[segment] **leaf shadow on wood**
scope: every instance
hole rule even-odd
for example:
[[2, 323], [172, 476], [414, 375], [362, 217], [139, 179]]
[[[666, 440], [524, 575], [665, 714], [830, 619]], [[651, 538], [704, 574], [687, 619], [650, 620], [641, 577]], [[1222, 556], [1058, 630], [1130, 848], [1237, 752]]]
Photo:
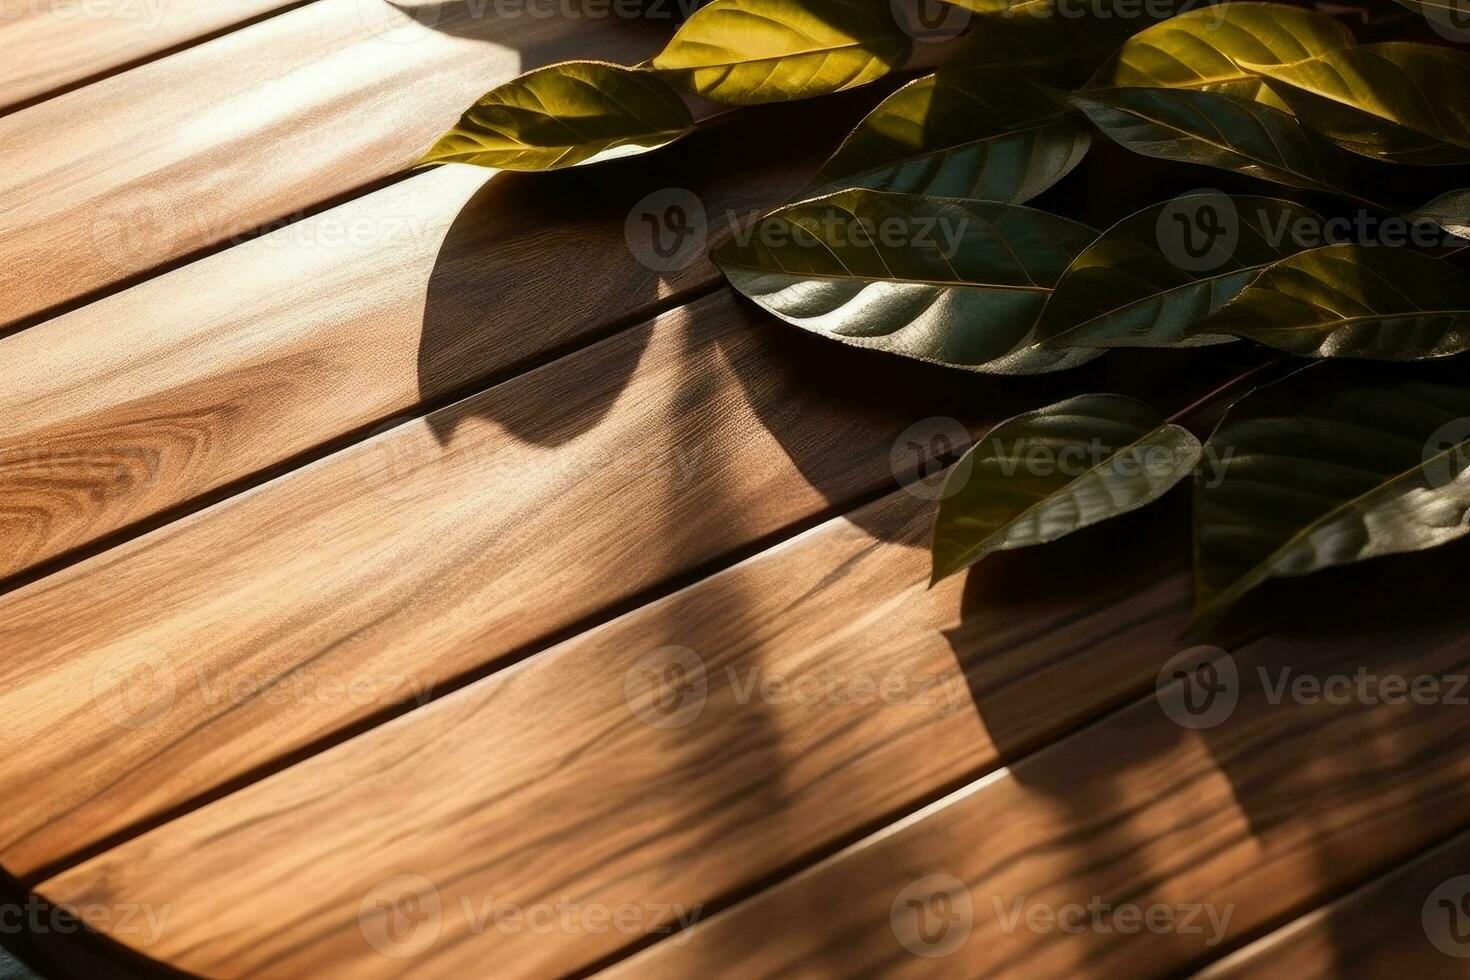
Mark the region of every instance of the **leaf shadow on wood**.
[[[820, 118], [808, 119], [800, 106], [780, 106], [737, 114], [657, 153], [588, 167], [541, 174], [496, 173], [462, 209], [447, 234], [428, 284], [418, 358], [419, 392], [424, 403], [440, 404], [585, 346], [702, 295], [719, 284], [718, 273], [707, 261], [705, 247], [731, 227], [796, 192], [851, 126], [879, 96], [868, 91], [832, 99]], [[560, 419], [498, 419], [520, 439], [555, 446], [591, 428], [609, 409], [637, 362], [606, 364], [612, 384], [582, 394], [583, 403]], [[430, 417], [439, 440], [448, 441], [456, 424], [447, 417]], [[771, 152], [769, 137], [775, 132], [790, 135], [778, 154]], [[609, 308], [628, 312], [610, 320]]]
[[[1299, 579], [1274, 581], [1240, 608], [1233, 636], [1257, 638], [1232, 646], [1237, 704], [1223, 721], [1196, 731], [1173, 723], [1154, 693], [1156, 671], [1188, 644], [1168, 639], [1189, 619], [1188, 589], [1176, 587], [1157, 604], [1137, 601], [1162, 576], [1182, 580], [1182, 534], [1187, 533], [1188, 503], [1176, 492], [1165, 510], [1125, 517], [1115, 532], [1093, 527], [1058, 545], [993, 557], [970, 573], [965, 604], [1016, 621], [1017, 642], [994, 636], [990, 618], [969, 622], [949, 635], [971, 681], [972, 696], [1004, 758], [1016, 759], [1009, 777], [1062, 812], [1061, 825], [1095, 830], [1051, 845], [1052, 874], [1064, 892], [1075, 879], [1112, 904], [1156, 902], [1160, 877], [1172, 875], [1159, 845], [1175, 833], [1187, 849], [1201, 836], [1220, 838], [1210, 857], [1248, 849], [1238, 874], [1246, 880], [1276, 876], [1314, 894], [1304, 905], [1241, 912], [1254, 919], [1217, 948], [1186, 946], [1186, 937], [1175, 937], [1193, 970], [1470, 825], [1470, 767], [1459, 761], [1470, 723], [1462, 700], [1470, 693], [1470, 608], [1463, 603], [1463, 571], [1470, 545], [1464, 540], [1430, 552], [1366, 562]], [[1067, 711], [1068, 691], [1087, 690], [1091, 710], [1132, 707], [1056, 746], [1038, 734], [1034, 707], [1054, 691], [1048, 715]], [[1145, 818], [1166, 773], [1195, 782], [1204, 800], [1221, 783], [1229, 794], [1208, 815], [1184, 813], [1181, 800]], [[1431, 678], [1445, 696], [1458, 691], [1461, 703], [1386, 703], [1384, 680]], [[1083, 648], [1065, 642], [1072, 622], [1047, 618], [1048, 605], [1073, 610], [1076, 624], [1093, 619]], [[1225, 904], [1233, 897], [1176, 892], [1187, 901]], [[1337, 701], [1324, 695], [1330, 677], [1352, 693]], [[1350, 951], [1357, 937], [1342, 935], [1338, 947]], [[1094, 610], [1112, 603], [1117, 609], [1095, 620]], [[1290, 686], [1302, 678], [1307, 684], [1301, 697]], [[1027, 657], [1027, 670], [1005, 661]]]

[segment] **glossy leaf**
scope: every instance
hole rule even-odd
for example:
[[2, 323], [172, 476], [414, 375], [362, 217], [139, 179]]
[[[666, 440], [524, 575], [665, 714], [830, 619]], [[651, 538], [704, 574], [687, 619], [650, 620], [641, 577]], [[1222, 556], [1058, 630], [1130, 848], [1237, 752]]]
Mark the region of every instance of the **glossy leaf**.
[[691, 114], [676, 92], [650, 72], [597, 62], [567, 62], [539, 68], [498, 87], [481, 98], [426, 154], [422, 163], [464, 163], [509, 170], [544, 171], [603, 161], [649, 151], [679, 139], [694, 129]]
[[1092, 91], [1071, 98], [1103, 133], [1127, 148], [1150, 157], [1229, 170], [1281, 184], [1315, 190], [1331, 190], [1345, 181], [1344, 161], [1332, 146], [1314, 135], [1289, 114], [1260, 103], [1215, 92], [1160, 88], [1118, 88]]
[[988, 18], [962, 40], [949, 63], [974, 69], [994, 68], [1048, 83], [1072, 88], [1087, 78], [1129, 37], [1137, 22], [1122, 18], [1098, 19], [1055, 16], [1009, 15]]
[[1470, 91], [1470, 55], [1460, 51], [1420, 44], [1395, 42], [1345, 49], [1288, 65], [1252, 66], [1272, 81], [1273, 88], [1301, 119], [1345, 148], [1362, 155], [1404, 164], [1439, 165], [1470, 162], [1470, 102], [1463, 94]]
[[1045, 191], [1080, 162], [1090, 145], [1090, 131], [1077, 114], [1037, 88], [1006, 73], [984, 70], [948, 70], [908, 83], [876, 107], [848, 137], [815, 178], [814, 186], [830, 189], [857, 186], [889, 191], [1021, 203]]
[[1378, 556], [1422, 550], [1470, 533], [1470, 388], [1463, 365], [1455, 362], [1430, 370], [1327, 361], [1250, 394], [1231, 409], [1207, 444], [1207, 455], [1225, 464], [1196, 481], [1195, 519], [1198, 632], [1212, 625], [1234, 602], [1273, 576], [1295, 576]]
[[680, 87], [713, 100], [734, 104], [752, 104], [799, 99], [840, 91], [875, 81], [901, 64], [909, 54], [911, 40], [896, 21], [889, 0], [713, 0], [693, 13], [650, 66]]
[[1192, 471], [1200, 459], [1201, 445], [1187, 429], [1166, 422], [1145, 403], [1113, 394], [1086, 394], [1005, 421], [989, 432], [950, 472], [943, 489], [933, 539], [933, 581], [937, 581], [970, 566], [994, 552], [1053, 541], [1075, 531], [1141, 507], [1159, 498]]
[[1187, 12], [1144, 30], [1127, 41], [1087, 84], [1089, 88], [1128, 87], [1182, 88], [1223, 93], [1286, 108], [1256, 72], [1242, 65], [1287, 64], [1353, 45], [1353, 33], [1336, 19], [1317, 11], [1275, 3], [1233, 2]]
[[1062, 277], [1044, 313], [1039, 330], [1048, 346], [1114, 347], [1154, 347], [1195, 346], [1234, 339], [1199, 333], [1196, 326], [1236, 296], [1264, 267], [1302, 249], [1293, 231], [1300, 221], [1320, 228], [1321, 218], [1313, 211], [1289, 201], [1271, 198], [1209, 193], [1185, 196], [1145, 208], [1112, 226], [1084, 251]]
[[1449, 356], [1470, 349], [1470, 276], [1443, 261], [1405, 248], [1341, 244], [1302, 252], [1270, 266], [1220, 312], [1199, 326], [1202, 330], [1248, 338], [1298, 356], [1352, 358], [1399, 361]]
[[[1415, 222], [1430, 222], [1461, 239], [1470, 239], [1470, 189], [1462, 189], [1441, 195], [1409, 215], [1409, 220]], [[1453, 245], [1458, 243], [1446, 243]]]
[[1095, 234], [1091, 228], [1061, 217], [1011, 204], [896, 194], [855, 188], [781, 208], [742, 232], [715, 252], [714, 259], [736, 289], [784, 321], [844, 342], [935, 363], [993, 373], [1036, 373], [1075, 366], [1101, 353], [1094, 351], [1045, 351], [1033, 348], [1035, 323], [1056, 280]]

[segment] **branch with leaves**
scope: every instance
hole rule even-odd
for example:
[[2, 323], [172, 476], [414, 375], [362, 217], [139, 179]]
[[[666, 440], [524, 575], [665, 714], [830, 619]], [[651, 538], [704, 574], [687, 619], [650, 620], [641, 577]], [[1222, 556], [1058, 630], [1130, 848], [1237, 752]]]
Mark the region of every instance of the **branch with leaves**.
[[[1401, 216], [1381, 202], [1375, 169], [1419, 168], [1426, 187], [1470, 163], [1470, 54], [1448, 42], [1470, 40], [1470, 0], [1406, 0], [1400, 38], [1363, 43], [1342, 19], [1311, 8], [1250, 1], [1208, 5], [1161, 19], [1069, 16], [1061, 0], [949, 0], [966, 27], [938, 70], [902, 85], [860, 121], [797, 200], [774, 209], [715, 250], [713, 258], [733, 288], [780, 320], [836, 341], [979, 374], [1035, 374], [1071, 369], [1116, 349], [1259, 344], [1299, 368], [1259, 389], [1250, 375], [1213, 398], [1230, 409], [1204, 441], [1188, 427], [1193, 409], [1165, 420], [1153, 407], [1117, 394], [1085, 393], [1000, 423], [950, 470], [936, 519], [933, 554], [936, 581], [1001, 550], [1038, 545], [1148, 504], [1193, 475], [1198, 629], [1208, 631], [1245, 595], [1270, 579], [1437, 545], [1470, 533], [1470, 379], [1460, 355], [1470, 349], [1470, 278], [1452, 257], [1470, 244], [1470, 191], [1449, 186]], [[659, 149], [697, 129], [688, 96], [736, 106], [815, 98], [870, 83], [908, 64], [914, 37], [887, 0], [714, 0], [693, 13], [659, 54], [638, 67], [578, 61], [538, 68], [488, 93], [426, 154], [425, 161], [533, 171], [584, 165]], [[1102, 230], [1028, 205], [1081, 165], [1100, 137], [1129, 152], [1177, 166], [1215, 168], [1275, 187], [1268, 193], [1199, 192], [1158, 201]], [[1413, 231], [1402, 243], [1331, 232], [1345, 206], [1371, 221]]]

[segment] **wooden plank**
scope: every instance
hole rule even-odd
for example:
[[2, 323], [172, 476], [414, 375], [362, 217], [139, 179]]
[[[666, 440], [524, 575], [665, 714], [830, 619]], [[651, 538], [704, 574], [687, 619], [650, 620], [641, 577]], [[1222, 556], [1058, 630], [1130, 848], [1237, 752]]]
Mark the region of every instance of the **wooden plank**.
[[[8, 148], [0, 194], [0, 327], [26, 321], [93, 293], [356, 190], [403, 170], [484, 91], [530, 67], [578, 56], [634, 62], [656, 50], [670, 24], [615, 18], [496, 16], [497, 5], [441, 5], [435, 0], [321, 0], [1, 118], [0, 143]], [[430, 29], [398, 7], [436, 21]]]
[[606, 608], [892, 483], [893, 443], [907, 426], [932, 415], [1004, 417], [1050, 393], [1035, 383], [995, 381], [978, 400], [973, 377], [850, 349], [782, 327], [723, 292], [621, 334], [0, 598], [0, 694], [0, 710], [9, 720], [0, 734], [3, 864], [22, 875], [226, 782], [456, 676], [601, 614]]
[[90, 79], [96, 79], [133, 64], [301, 2], [297, 0], [155, 0], [107, 0], [43, 2], [36, 0], [4, 0], [0, 7], [0, 107], [4, 111]]
[[[1145, 547], [1107, 573], [1050, 575], [1052, 594], [1009, 598], [997, 588], [980, 600], [962, 576], [927, 590], [930, 502], [902, 491], [524, 662], [118, 848], [42, 886], [49, 898], [83, 904], [138, 903], [172, 910], [164, 935], [139, 949], [174, 966], [209, 976], [394, 976], [464, 976], [489, 960], [513, 975], [546, 976], [579, 970], [663, 925], [652, 906], [680, 907], [688, 915], [726, 893], [842, 840], [1080, 722], [1149, 684], [1188, 608], [1187, 585]], [[385, 921], [358, 915], [405, 873], [435, 883], [437, 939], [409, 959], [383, 955]], [[643, 909], [636, 923], [606, 930], [497, 928], [476, 920], [485, 901], [522, 908]], [[1004, 556], [993, 581], [1040, 583], [1045, 571], [1029, 556]], [[655, 680], [676, 663], [689, 670], [682, 695]], [[1158, 520], [1134, 520], [1124, 527], [1150, 541]]]
[[1466, 896], [1470, 894], [1470, 834], [1462, 834], [1341, 898], [1300, 917], [1195, 975], [1201, 980], [1253, 978], [1368, 980], [1399, 976], [1454, 979], [1466, 976], [1466, 961], [1470, 956], [1470, 915], [1466, 915]]
[[[20, 572], [298, 457], [349, 433], [358, 433], [597, 335], [611, 324], [637, 322], [718, 281], [704, 253], [709, 236], [796, 191], [876, 95], [840, 99], [776, 155], [755, 134], [789, 122], [794, 108], [735, 119], [649, 158], [601, 167], [594, 173], [521, 176], [459, 166], [435, 169], [0, 340], [0, 415], [9, 420], [0, 442], [0, 578]], [[696, 228], [702, 206], [709, 226], [666, 260], [651, 251], [644, 213], [660, 219], [670, 206], [684, 206]]]
[[[1470, 761], [1460, 749], [1470, 729], [1463, 701], [1470, 650], [1470, 610], [1457, 598], [1465, 548], [1407, 568], [1404, 561], [1379, 562], [1350, 590], [1334, 577], [1315, 580], [1322, 615], [1301, 615], [1301, 633], [1258, 641], [1234, 656], [1239, 680], [1210, 702], [1227, 716], [1213, 727], [1186, 729], [1151, 697], [950, 796], [728, 911], [620, 963], [602, 974], [610, 978], [708, 976], [1161, 976], [1204, 964], [1234, 942], [1345, 890], [1470, 823]], [[1434, 687], [1437, 703], [1417, 703], [1406, 694], [1421, 677]], [[1417, 592], [1423, 603], [1385, 607], [1385, 595]], [[1308, 680], [1271, 703], [1285, 668], [1288, 686]], [[1197, 682], [1231, 685], [1225, 670], [1215, 678], [1196, 674]], [[1181, 698], [1177, 680], [1164, 694]]]

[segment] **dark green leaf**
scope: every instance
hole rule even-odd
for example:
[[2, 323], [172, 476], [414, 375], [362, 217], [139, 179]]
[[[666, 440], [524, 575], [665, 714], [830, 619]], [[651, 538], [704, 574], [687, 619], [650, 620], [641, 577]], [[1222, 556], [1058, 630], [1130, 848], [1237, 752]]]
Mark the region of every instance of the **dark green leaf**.
[[1143, 155], [1178, 162], [1216, 167], [1295, 187], [1331, 191], [1345, 181], [1344, 161], [1333, 147], [1307, 130], [1292, 116], [1267, 105], [1216, 92], [1159, 88], [1121, 88], [1089, 91], [1072, 99], [1106, 135], [1128, 148]]
[[1455, 50], [1420, 44], [1393, 42], [1346, 49], [1288, 65], [1251, 66], [1271, 80], [1274, 88], [1302, 120], [1344, 147], [1362, 155], [1404, 164], [1440, 165], [1470, 162], [1470, 86], [1470, 55]]
[[1296, 355], [1400, 361], [1449, 356], [1470, 349], [1470, 277], [1445, 262], [1405, 248], [1341, 244], [1301, 252], [1269, 267], [1229, 305], [1199, 326], [1202, 331], [1245, 337]]
[[1462, 537], [1470, 528], [1470, 385], [1459, 362], [1428, 371], [1326, 361], [1253, 393], [1232, 407], [1206, 447], [1208, 456], [1224, 465], [1196, 480], [1196, 529], [1197, 629], [1210, 626], [1245, 594], [1272, 577], [1305, 575], [1320, 569], [1384, 555], [1421, 550]]
[[1012, 16], [989, 17], [962, 40], [949, 64], [968, 67], [1001, 69], [1041, 81], [1071, 88], [1089, 76], [1127, 37], [1138, 22], [1121, 18], [1098, 19], [1055, 16]]
[[814, 179], [816, 187], [830, 189], [859, 186], [888, 191], [1022, 203], [1046, 190], [1079, 163], [1090, 145], [1090, 131], [1075, 113], [1035, 87], [1005, 72], [951, 69], [910, 82], [881, 103], [858, 126]]
[[1202, 446], [1186, 428], [1164, 422], [1149, 406], [1130, 398], [1109, 394], [1087, 394], [1010, 419], [993, 428], [950, 472], [943, 489], [933, 540], [933, 581], [939, 580], [972, 565], [994, 552], [1053, 541], [1077, 530], [1136, 509], [1154, 501], [1190, 473], [1199, 461]]
[[544, 171], [597, 162], [645, 152], [675, 141], [694, 128], [689, 110], [669, 86], [649, 72], [596, 62], [567, 62], [539, 68], [502, 85], [480, 98], [422, 159], [423, 163], [464, 163], [509, 170]]
[[650, 66], [687, 91], [724, 103], [751, 104], [800, 99], [844, 90], [874, 81], [903, 63], [910, 51], [910, 38], [896, 22], [890, 0], [714, 0], [694, 12]]
[[1095, 234], [1090, 228], [1061, 217], [1011, 204], [893, 194], [854, 188], [779, 209], [717, 250], [714, 259], [737, 290], [785, 321], [841, 341], [935, 363], [993, 373], [1035, 373], [1072, 367], [1096, 356], [1098, 351], [1046, 351], [1033, 348], [1035, 322], [1058, 277]]
[[1302, 220], [1320, 228], [1321, 216], [1288, 200], [1207, 193], [1185, 196], [1146, 208], [1114, 224], [1083, 252], [1063, 276], [1044, 313], [1039, 330], [1047, 346], [1124, 347], [1196, 346], [1234, 338], [1197, 333], [1196, 325], [1236, 296], [1264, 267], [1301, 249], [1292, 230]]

